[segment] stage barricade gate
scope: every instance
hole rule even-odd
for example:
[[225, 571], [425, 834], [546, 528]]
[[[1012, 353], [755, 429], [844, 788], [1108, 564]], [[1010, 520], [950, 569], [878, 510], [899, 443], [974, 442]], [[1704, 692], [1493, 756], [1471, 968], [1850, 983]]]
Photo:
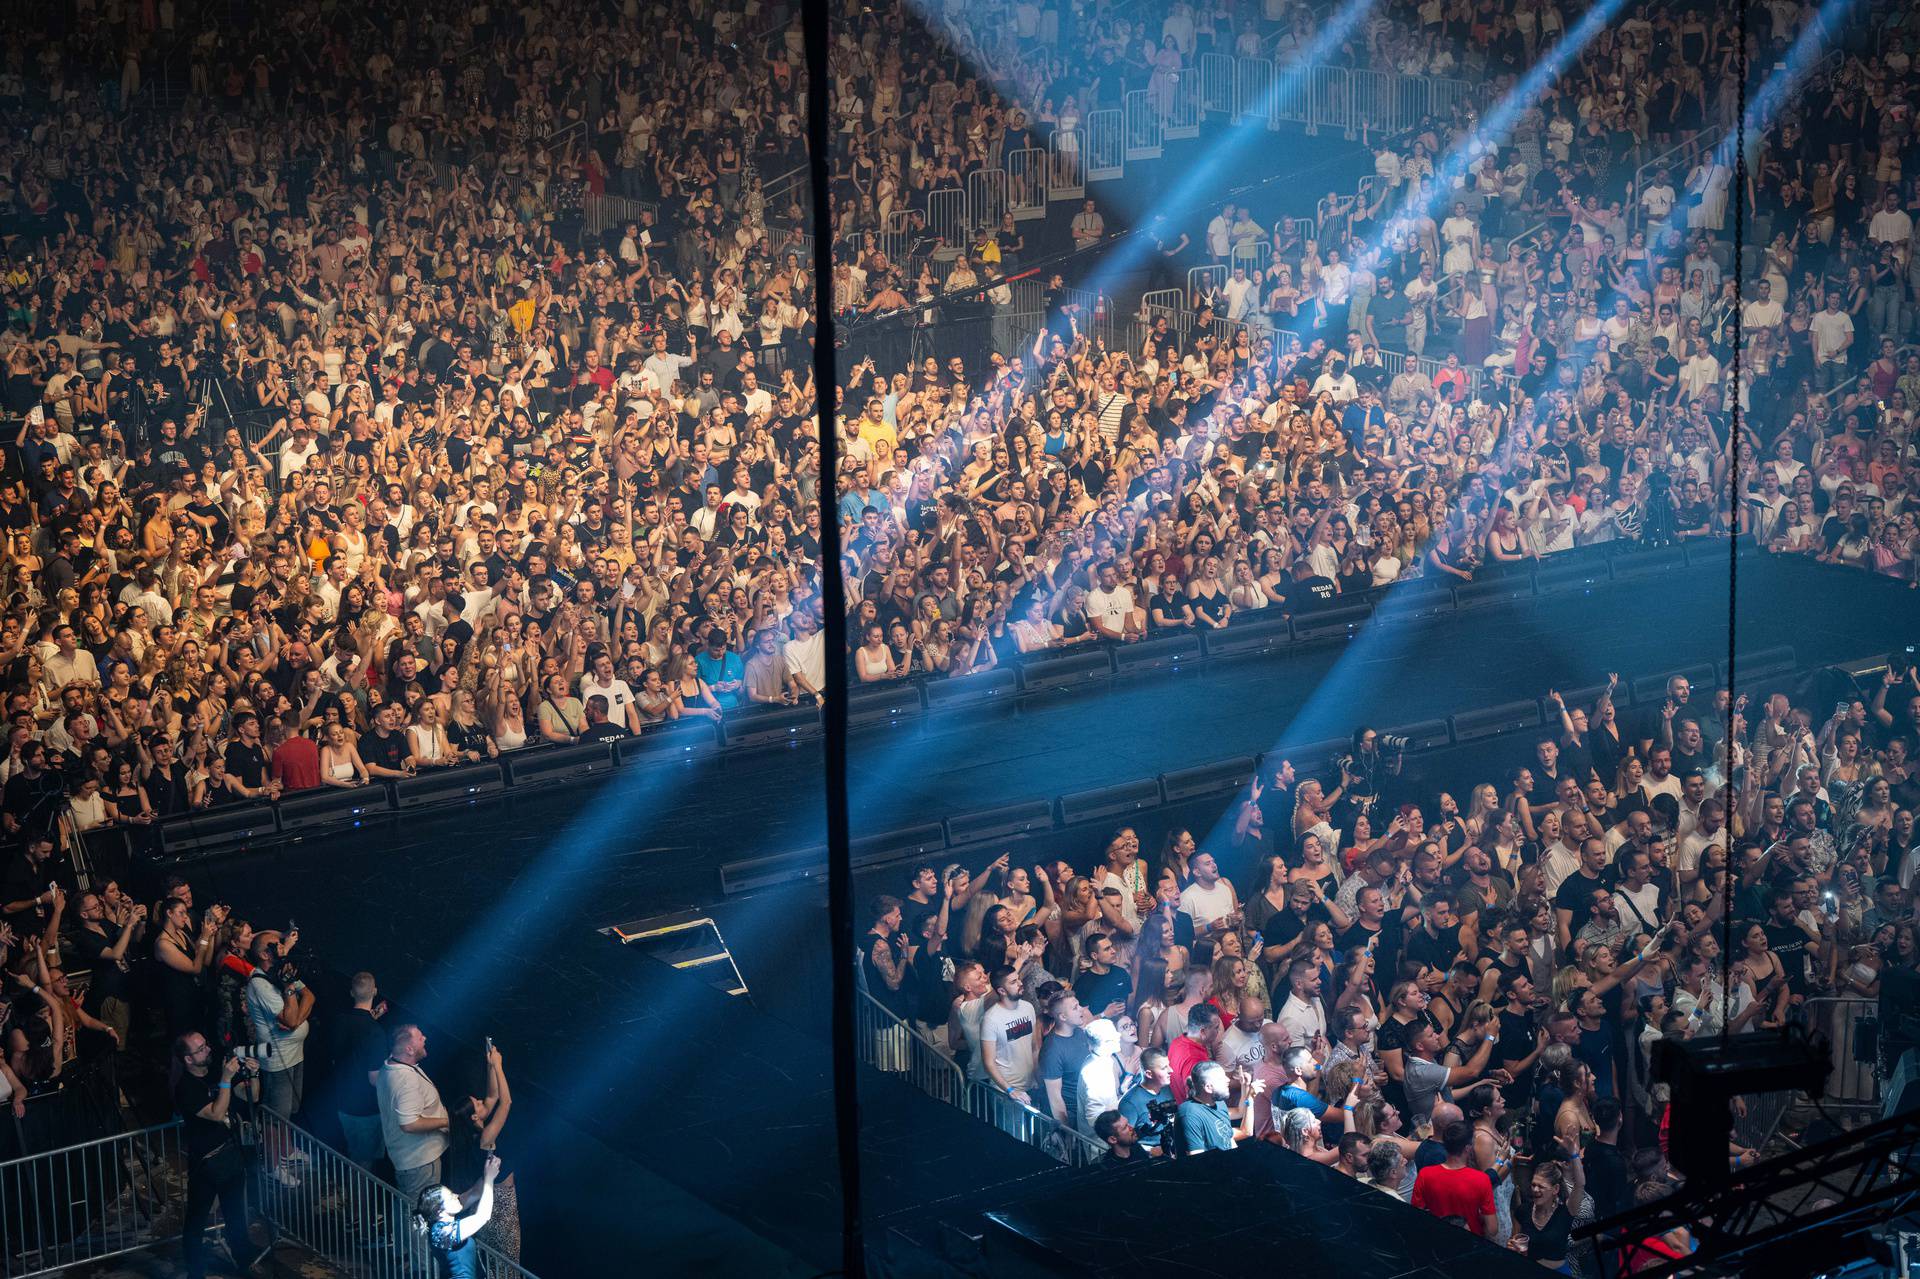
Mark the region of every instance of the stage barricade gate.
[[963, 188], [930, 191], [927, 202], [927, 226], [929, 234], [938, 238], [945, 246], [963, 251], [969, 247], [967, 243], [971, 222], [968, 209], [968, 194]]
[[1368, 70], [1350, 69], [1347, 73], [1349, 89], [1349, 112], [1346, 124], [1346, 136], [1350, 139], [1357, 136], [1360, 125], [1365, 124], [1377, 131], [1387, 128], [1395, 117], [1394, 106], [1399, 87], [1405, 82], [1402, 78], [1386, 72]]
[[1203, 114], [1230, 114], [1235, 108], [1236, 59], [1229, 55], [1218, 53], [1202, 53], [1199, 59], [1200, 103]]
[[1266, 115], [1267, 126], [1276, 130], [1284, 124], [1303, 125], [1310, 134], [1315, 131], [1314, 105], [1311, 98], [1313, 87], [1310, 67], [1288, 65], [1279, 71], [1279, 80], [1270, 98]]
[[1123, 100], [1124, 128], [1124, 162], [1159, 158], [1162, 153], [1163, 120], [1145, 90], [1134, 90], [1125, 94]]
[[[1083, 167], [1081, 182], [1082, 192], [1086, 182], [1113, 179], [1122, 176], [1126, 157], [1125, 112], [1123, 108], [1109, 108], [1089, 113], [1077, 142], [1083, 153], [1077, 157]], [[1062, 136], [1056, 133], [1056, 142]]]
[[973, 229], [979, 233], [989, 232], [998, 228], [1005, 214], [1010, 211], [1010, 184], [1007, 172], [1002, 168], [984, 168], [969, 174], [966, 185], [969, 215]]
[[1233, 114], [1236, 121], [1269, 121], [1276, 71], [1273, 63], [1266, 59], [1236, 59], [1234, 67], [1234, 105]]
[[1048, 194], [1050, 199], [1075, 199], [1083, 196], [1086, 182], [1086, 156], [1082, 153], [1088, 145], [1088, 135], [1097, 127], [1103, 135], [1111, 134], [1111, 153], [1118, 164], [1120, 115], [1118, 108], [1105, 112], [1094, 112], [1087, 119], [1087, 130], [1056, 130], [1049, 140], [1049, 175]]
[[1881, 1099], [1880, 1084], [1874, 1060], [1855, 1061], [1857, 1042], [1878, 1032], [1878, 1000], [1853, 997], [1815, 997], [1804, 1001], [1803, 1014], [1808, 1032], [1826, 1035], [1833, 1047], [1833, 1071], [1829, 1078], [1827, 1096], [1838, 1103], [1879, 1108]]
[[1048, 151], [1039, 147], [1026, 147], [1008, 151], [1003, 159], [1007, 179], [1007, 204], [1016, 221], [1030, 220], [1045, 216], [1048, 203]]
[[1199, 135], [1203, 117], [1201, 73], [1197, 67], [1189, 65], [1181, 68], [1177, 75], [1173, 94], [1163, 121], [1163, 137], [1168, 140], [1193, 138]]
[[1342, 129], [1351, 135], [1353, 131], [1351, 123], [1352, 115], [1349, 93], [1350, 80], [1348, 71], [1344, 68], [1320, 65], [1311, 68], [1309, 99], [1312, 105], [1312, 115], [1309, 131], [1316, 132], [1323, 127]]

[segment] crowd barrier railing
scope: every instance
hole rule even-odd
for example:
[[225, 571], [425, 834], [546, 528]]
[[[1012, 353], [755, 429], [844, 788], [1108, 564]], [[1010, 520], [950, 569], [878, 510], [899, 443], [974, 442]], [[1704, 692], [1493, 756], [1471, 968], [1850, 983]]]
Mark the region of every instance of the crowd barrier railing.
[[1048, 140], [1049, 160], [1048, 196], [1050, 200], [1082, 199], [1088, 179], [1085, 152], [1091, 133], [1098, 132], [1102, 156], [1112, 155], [1112, 172], [1103, 172], [1103, 177], [1118, 177], [1123, 171], [1123, 155], [1120, 145], [1120, 112], [1118, 108], [1090, 114], [1083, 129], [1057, 129]]
[[1123, 100], [1124, 140], [1124, 162], [1159, 158], [1163, 151], [1164, 117], [1150, 100], [1146, 90], [1134, 90], [1125, 94]]
[[1048, 152], [1045, 148], [1027, 147], [1006, 152], [1005, 161], [1009, 208], [1018, 222], [1045, 216], [1048, 203]]
[[[0, 1163], [0, 1277], [23, 1279], [180, 1242], [188, 1182], [183, 1125], [178, 1119]], [[421, 1279], [434, 1273], [425, 1234], [411, 1228], [411, 1210], [398, 1191], [298, 1127], [259, 1106], [237, 1132], [260, 1139], [264, 1150], [295, 1155], [301, 1172], [294, 1185], [283, 1181], [256, 1162], [245, 1191], [249, 1209], [268, 1224], [273, 1239], [301, 1246], [342, 1273], [365, 1279]], [[475, 1241], [483, 1279], [534, 1279], [532, 1273], [482, 1241]]]
[[0, 1276], [22, 1279], [162, 1245], [177, 1239], [185, 1189], [183, 1127], [178, 1120], [0, 1163]]
[[1194, 138], [1198, 136], [1205, 116], [1200, 72], [1196, 66], [1186, 66], [1178, 73], [1163, 119], [1164, 137], [1169, 140]]
[[[258, 1176], [255, 1207], [272, 1225], [277, 1236], [303, 1246], [342, 1272], [364, 1279], [414, 1279], [435, 1274], [425, 1231], [414, 1227], [413, 1208], [399, 1191], [297, 1126], [262, 1107], [255, 1111], [265, 1150], [294, 1154], [301, 1170], [295, 1185], [270, 1175]], [[532, 1273], [480, 1239], [474, 1240], [481, 1279], [534, 1279]], [[456, 1185], [456, 1193], [470, 1188]]]
[[864, 991], [856, 1001], [856, 1035], [863, 1062], [883, 1072], [902, 1076], [931, 1096], [1070, 1166], [1083, 1167], [1098, 1163], [1105, 1155], [1105, 1145], [1020, 1102], [991, 1083], [969, 1080], [958, 1064], [917, 1028], [903, 1021]]
[[1833, 1046], [1834, 1070], [1828, 1081], [1827, 1097], [1842, 1104], [1878, 1107], [1881, 1099], [1878, 1073], [1872, 1060], [1857, 1061], [1857, 1046], [1862, 1038], [1877, 1033], [1878, 1000], [1845, 996], [1821, 996], [1807, 999], [1802, 1007], [1802, 1015], [1809, 1032], [1826, 1035]]

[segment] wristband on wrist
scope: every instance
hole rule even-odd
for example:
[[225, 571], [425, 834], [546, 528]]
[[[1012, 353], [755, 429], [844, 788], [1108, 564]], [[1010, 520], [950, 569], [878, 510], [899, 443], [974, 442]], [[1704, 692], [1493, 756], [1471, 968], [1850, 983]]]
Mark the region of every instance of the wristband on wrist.
[[232, 1085], [230, 1080], [223, 1080], [218, 1083], [218, 1089], [230, 1090]]

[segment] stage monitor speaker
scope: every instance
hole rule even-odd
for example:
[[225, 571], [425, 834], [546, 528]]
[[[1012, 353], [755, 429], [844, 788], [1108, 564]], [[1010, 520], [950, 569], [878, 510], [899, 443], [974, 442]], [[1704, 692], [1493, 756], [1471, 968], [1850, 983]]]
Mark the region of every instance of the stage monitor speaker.
[[722, 730], [727, 746], [746, 748], [796, 744], [823, 737], [824, 729], [819, 706], [808, 702], [799, 705], [778, 707], [759, 707], [723, 721]]
[[1072, 689], [1109, 679], [1114, 669], [1112, 656], [1104, 646], [1093, 644], [1047, 653], [1035, 653], [1021, 657], [1017, 667], [1022, 692], [1035, 692], [1057, 689]]
[[276, 804], [280, 829], [284, 834], [319, 828], [352, 828], [369, 817], [392, 812], [393, 806], [386, 784], [382, 782], [353, 788], [318, 788], [284, 795]]
[[1258, 762], [1251, 755], [1172, 771], [1160, 775], [1160, 783], [1164, 798], [1170, 803], [1222, 794], [1234, 793], [1247, 786], [1256, 774]]
[[1296, 642], [1347, 639], [1369, 620], [1372, 614], [1371, 607], [1363, 606], [1335, 608], [1306, 613], [1293, 619], [1292, 628]]
[[920, 683], [914, 680], [889, 680], [872, 684], [851, 686], [848, 695], [848, 720], [850, 726], [891, 723], [907, 719], [915, 719], [924, 714], [926, 707], [924, 692]]
[[249, 803], [196, 811], [165, 819], [155, 826], [159, 847], [159, 856], [165, 861], [241, 850], [255, 841], [276, 837], [278, 833], [277, 817], [271, 804]]
[[1667, 574], [1685, 569], [1687, 562], [1685, 548], [1679, 545], [1618, 555], [1611, 562], [1612, 577], [1617, 581], [1639, 580], [1647, 577]]
[[1452, 589], [1459, 608], [1464, 609], [1487, 606], [1507, 605], [1531, 599], [1536, 596], [1536, 585], [1531, 575], [1523, 572], [1511, 572], [1503, 575], [1459, 584]]
[[1452, 735], [1449, 723], [1443, 719], [1433, 719], [1397, 726], [1383, 731], [1383, 735], [1398, 736], [1408, 739], [1407, 750], [1417, 752], [1442, 748], [1452, 744]]
[[1159, 780], [1146, 779], [1062, 795], [1057, 801], [1061, 825], [1067, 825], [1111, 819], [1157, 807], [1162, 798]]
[[1455, 715], [1450, 720], [1454, 742], [1463, 744], [1521, 730], [1538, 728], [1541, 723], [1541, 708], [1537, 702], [1528, 700], [1507, 703], [1482, 710]]
[[1294, 639], [1292, 630], [1286, 619], [1275, 617], [1234, 623], [1223, 630], [1208, 632], [1203, 638], [1203, 650], [1211, 658], [1261, 656], [1284, 651], [1293, 645]]
[[576, 781], [589, 776], [612, 771], [613, 763], [611, 744], [605, 742], [572, 745], [550, 746], [512, 752], [506, 756], [506, 773], [511, 786], [516, 788]]
[[1028, 834], [1035, 831], [1052, 829], [1055, 804], [1049, 799], [1036, 799], [953, 816], [946, 820], [947, 842], [953, 847]]
[[1116, 672], [1121, 675], [1166, 671], [1177, 671], [1184, 666], [1191, 667], [1203, 658], [1201, 638], [1196, 634], [1187, 634], [1145, 641], [1120, 647], [1115, 654]]
[[943, 711], [966, 708], [1010, 707], [1019, 691], [1019, 678], [1012, 668], [996, 668], [984, 672], [936, 681], [926, 685], [926, 695], [930, 710]]
[[507, 786], [506, 776], [499, 761], [490, 761], [454, 768], [436, 770], [391, 783], [396, 809], [405, 810], [446, 803], [472, 803], [486, 796], [504, 792]]

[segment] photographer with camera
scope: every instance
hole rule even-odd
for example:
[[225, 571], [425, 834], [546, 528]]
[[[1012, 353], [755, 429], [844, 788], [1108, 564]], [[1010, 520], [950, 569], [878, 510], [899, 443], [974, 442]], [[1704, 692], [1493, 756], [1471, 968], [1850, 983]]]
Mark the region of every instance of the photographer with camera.
[[1353, 732], [1351, 752], [1337, 757], [1335, 762], [1340, 771], [1345, 800], [1354, 811], [1370, 813], [1379, 800], [1387, 777], [1398, 777], [1404, 764], [1404, 753], [1408, 743], [1406, 738], [1382, 734], [1369, 726], [1361, 726]]
[[184, 1258], [189, 1279], [204, 1279], [207, 1272], [206, 1232], [216, 1200], [220, 1205], [228, 1248], [236, 1268], [246, 1274], [269, 1250], [255, 1248], [249, 1235], [245, 1196], [245, 1163], [231, 1112], [236, 1087], [251, 1101], [257, 1097], [258, 1085], [252, 1065], [238, 1053], [228, 1056], [215, 1074], [212, 1049], [204, 1036], [191, 1030], [175, 1040], [172, 1091], [173, 1106], [184, 1121], [188, 1184], [182, 1232]]
[[[269, 929], [256, 933], [253, 944], [254, 971], [248, 979], [245, 996], [248, 1020], [256, 1051], [263, 1063], [259, 1080], [264, 1108], [291, 1122], [299, 1113], [304, 1095], [304, 1047], [315, 1002], [314, 994], [299, 977], [297, 966], [288, 958], [297, 942], [298, 929], [290, 925], [285, 935]], [[297, 1156], [292, 1152], [268, 1150], [275, 1157], [274, 1172], [284, 1184], [293, 1180], [295, 1171], [288, 1165]]]

